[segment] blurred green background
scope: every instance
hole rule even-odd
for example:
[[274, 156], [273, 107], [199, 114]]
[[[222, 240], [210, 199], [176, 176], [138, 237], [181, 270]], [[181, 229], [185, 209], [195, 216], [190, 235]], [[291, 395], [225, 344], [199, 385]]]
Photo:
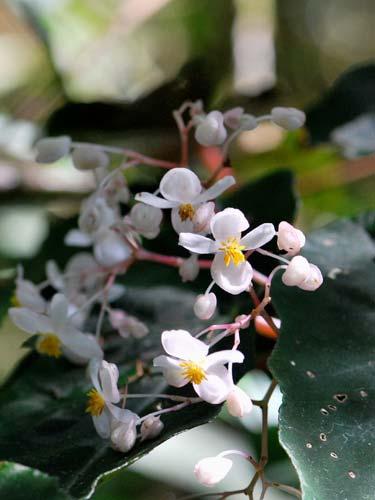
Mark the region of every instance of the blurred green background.
[[[242, 106], [250, 113], [263, 114], [276, 105], [300, 107], [308, 114], [307, 129], [289, 134], [269, 123], [241, 135], [233, 148], [231, 161], [240, 182], [256, 179], [279, 168], [289, 168], [296, 174], [296, 187], [302, 198], [298, 223], [306, 231], [320, 226], [339, 216], [352, 216], [375, 207], [375, 33], [373, 26], [375, 3], [371, 0], [8, 0], [2, 0], [0, 7], [0, 290], [4, 298], [17, 261], [36, 256], [52, 224], [62, 224], [77, 213], [80, 199], [92, 188], [91, 176], [73, 169], [68, 158], [51, 167], [34, 164], [33, 145], [40, 136], [69, 133], [74, 139], [121, 145], [170, 160], [178, 157], [178, 138], [170, 113], [186, 99], [203, 99], [207, 108]], [[193, 430], [164, 444], [134, 466], [99, 487], [94, 497], [98, 500], [171, 499], [177, 494], [200, 491], [191, 472], [197, 459], [229, 448], [244, 448], [255, 453], [260, 440], [260, 415], [255, 412], [243, 422], [233, 420], [224, 412], [219, 422]], [[276, 392], [271, 405], [271, 461], [268, 474], [272, 479], [298, 486], [296, 474], [277, 441], [277, 411], [281, 396]], [[23, 337], [5, 321], [1, 331], [0, 377], [2, 380], [23, 353], [19, 346]], [[261, 397], [267, 385], [267, 375], [257, 370], [241, 382], [255, 398]], [[243, 487], [250, 476], [248, 468], [239, 461], [233, 474], [223, 483], [223, 489]], [[197, 148], [192, 150], [192, 166], [214, 168], [216, 157]], [[130, 182], [144, 185], [153, 182], [155, 173], [146, 169], [131, 175]], [[266, 499], [284, 499], [288, 495], [269, 490]]]

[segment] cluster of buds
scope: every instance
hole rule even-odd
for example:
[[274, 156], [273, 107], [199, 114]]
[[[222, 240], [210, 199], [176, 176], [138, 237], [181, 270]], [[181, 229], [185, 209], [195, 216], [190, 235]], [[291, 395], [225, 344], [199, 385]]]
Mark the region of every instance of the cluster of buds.
[[[215, 405], [226, 402], [229, 413], [240, 418], [250, 413], [253, 405], [249, 395], [235, 385], [232, 365], [244, 363], [244, 356], [240, 349], [240, 330], [247, 328], [256, 315], [251, 306], [231, 323], [210, 326], [197, 333], [179, 329], [161, 332], [161, 345], [164, 351], [154, 358], [149, 370], [160, 372], [168, 385], [177, 388], [191, 384], [196, 394], [194, 398], [165, 394], [133, 394], [128, 386], [118, 388], [119, 367], [105, 360], [106, 344], [101, 332], [106, 314], [112, 327], [122, 339], [141, 339], [149, 333], [148, 326], [131, 314], [113, 305], [126, 291], [123, 285], [116, 283], [117, 277], [125, 275], [130, 266], [145, 260], [177, 268], [183, 282], [195, 280], [201, 269], [209, 270], [211, 278], [206, 290], [197, 296], [194, 306], [194, 314], [205, 322], [214, 316], [218, 299], [212, 290], [215, 285], [230, 295], [252, 292], [254, 280], [263, 285], [266, 295], [276, 271], [283, 270], [282, 282], [312, 292], [322, 284], [322, 275], [317, 267], [298, 254], [305, 243], [305, 235], [284, 220], [276, 229], [272, 223], [265, 223], [251, 229], [246, 216], [236, 207], [218, 210], [214, 200], [235, 184], [235, 179], [230, 175], [204, 182], [188, 167], [187, 134], [194, 128], [196, 141], [203, 146], [221, 146], [223, 161], [227, 155], [229, 145], [241, 131], [255, 129], [261, 121], [269, 120], [289, 131], [304, 125], [304, 113], [292, 108], [273, 108], [270, 114], [256, 118], [237, 107], [222, 113], [216, 110], [205, 113], [201, 102], [186, 103], [174, 114], [182, 139], [182, 158], [179, 164], [153, 158], [128, 149], [74, 142], [67, 136], [39, 140], [36, 146], [38, 163], [52, 163], [69, 154], [78, 170], [91, 172], [95, 181], [95, 190], [82, 202], [77, 227], [66, 234], [65, 245], [91, 249], [76, 254], [61, 271], [53, 260], [46, 263], [46, 281], [37, 285], [24, 279], [22, 268], [18, 271], [13, 307], [9, 311], [11, 319], [22, 330], [37, 337], [35, 348], [40, 354], [57, 358], [64, 356], [73, 363], [87, 365], [92, 387], [88, 394], [87, 412], [91, 415], [96, 432], [117, 451], [125, 453], [133, 447], [137, 440], [154, 439], [163, 431], [162, 415], [203, 401]], [[170, 223], [176, 234], [176, 243], [189, 252], [185, 258], [146, 251], [142, 244], [143, 239], [155, 239], [159, 234], [166, 210], [170, 216]], [[126, 181], [126, 170], [143, 164], [166, 169], [155, 193], [144, 192], [132, 194]], [[215, 484], [226, 475], [232, 464], [225, 452], [217, 457], [202, 460], [196, 467], [196, 477], [205, 485]], [[141, 417], [125, 407], [128, 399], [150, 397], [176, 403]], [[249, 260], [254, 251], [281, 261], [269, 276], [260, 275]], [[94, 333], [85, 329], [92, 307], [96, 304], [101, 307]], [[225, 337], [234, 339], [232, 349], [217, 350], [215, 346]], [[277, 255], [262, 248], [275, 237], [281, 254]], [[45, 300], [44, 290], [47, 286], [56, 290], [51, 300]], [[112, 169], [112, 156], [121, 158], [118, 166]], [[186, 111], [190, 117], [187, 124], [182, 117]], [[256, 313], [263, 312], [259, 305]], [[202, 255], [214, 257], [202, 259]]]

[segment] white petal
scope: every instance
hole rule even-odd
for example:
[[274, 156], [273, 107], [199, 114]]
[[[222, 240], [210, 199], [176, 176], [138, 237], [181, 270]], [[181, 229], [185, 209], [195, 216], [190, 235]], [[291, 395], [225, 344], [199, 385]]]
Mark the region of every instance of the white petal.
[[68, 357], [69, 355], [69, 350], [74, 355], [78, 356], [77, 361], [80, 357], [82, 363], [87, 362], [92, 359], [103, 359], [103, 352], [97, 341], [93, 335], [89, 334], [83, 334], [77, 330], [73, 331], [69, 336], [65, 331], [62, 335], [60, 332], [59, 337], [64, 345], [68, 350]]
[[158, 208], [165, 209], [171, 208], [175, 207], [178, 203], [169, 201], [159, 197], [147, 192], [142, 192], [135, 195], [135, 200]]
[[168, 171], [163, 177], [160, 183], [160, 191], [164, 198], [171, 201], [182, 203], [188, 203], [195, 199], [199, 195], [202, 190], [202, 186], [198, 176], [190, 170], [186, 168], [180, 168], [180, 167]]
[[75, 229], [71, 229], [73, 230], [68, 231], [64, 239], [64, 243], [69, 246], [84, 247], [92, 245], [93, 243], [92, 237], [88, 235], [79, 230]]
[[202, 484], [209, 487], [213, 486], [224, 479], [224, 478], [228, 473], [232, 466], [232, 462], [230, 459], [223, 457], [217, 456], [215, 457], [208, 457], [201, 460], [197, 463], [194, 469], [194, 473], [198, 481]]
[[183, 233], [193, 233], [194, 228], [194, 224], [192, 220], [189, 219], [189, 218], [184, 221], [182, 221], [180, 216], [179, 213], [179, 209], [180, 208], [176, 207], [172, 209], [171, 214], [171, 219], [172, 225], [174, 229], [178, 234]]
[[57, 290], [61, 290], [65, 287], [64, 281], [64, 277], [59, 268], [55, 260], [48, 260], [46, 266], [46, 274], [49, 281], [52, 286]]
[[227, 400], [227, 406], [229, 413], [233, 416], [242, 418], [245, 415], [250, 413], [253, 408], [253, 404], [251, 399], [241, 388], [234, 386], [232, 390], [228, 395]]
[[211, 231], [215, 239], [219, 241], [223, 241], [229, 237], [240, 237], [241, 232], [245, 231], [249, 227], [249, 223], [244, 215], [240, 210], [232, 208], [226, 208], [226, 209], [218, 213], [212, 218], [211, 223]]
[[114, 418], [115, 420], [112, 421], [112, 427], [115, 423], [118, 424], [119, 422], [129, 424], [137, 423], [139, 420], [139, 416], [135, 413], [130, 410], [121, 408], [109, 403], [107, 406], [111, 414]]
[[88, 373], [90, 377], [92, 383], [95, 389], [100, 393], [102, 392], [99, 382], [99, 371], [101, 364], [101, 360], [94, 358], [90, 360], [88, 367]]
[[104, 359], [99, 370], [99, 374], [102, 388], [102, 392], [105, 400], [112, 403], [116, 403], [120, 401], [120, 396], [117, 385], [119, 374], [118, 368], [115, 364], [106, 362]]
[[302, 256], [294, 256], [290, 262], [285, 272], [283, 273], [282, 278], [283, 283], [288, 286], [298, 286], [306, 280], [309, 276], [311, 271], [310, 269], [310, 265], [306, 258]]
[[245, 250], [254, 249], [258, 248], [264, 245], [272, 239], [276, 233], [274, 226], [270, 223], [264, 223], [254, 229], [247, 234], [241, 239], [240, 244], [245, 246]]
[[203, 342], [193, 337], [188, 331], [182, 330], [171, 330], [162, 332], [161, 340], [164, 350], [170, 355], [183, 360], [200, 360], [206, 356], [208, 352], [208, 346]]
[[215, 255], [211, 268], [211, 275], [216, 284], [229, 293], [236, 295], [246, 290], [250, 286], [253, 274], [252, 266], [246, 261], [241, 263], [236, 266], [232, 261], [227, 267], [224, 262], [224, 255], [220, 253]]
[[215, 404], [219, 404], [226, 400], [229, 393], [233, 387], [233, 383], [231, 375], [225, 367], [219, 365], [209, 368], [206, 372], [206, 378], [199, 384], [193, 384], [194, 389], [199, 396], [208, 403]]
[[206, 237], [192, 233], [181, 233], [179, 237], [179, 245], [182, 246], [190, 251], [195, 253], [202, 254], [213, 253], [216, 249], [216, 245], [214, 241]]
[[196, 203], [202, 203], [216, 198], [223, 193], [223, 192], [236, 183], [234, 176], [225, 176], [214, 184], [208, 189], [199, 195], [197, 199], [193, 201]]
[[323, 277], [321, 272], [319, 268], [315, 265], [310, 263], [309, 265], [310, 267], [310, 273], [307, 279], [302, 282], [302, 283], [298, 285], [298, 287], [306, 291], [314, 291], [318, 288], [320, 287], [323, 282]]
[[17, 280], [16, 295], [19, 302], [23, 307], [28, 308], [36, 312], [41, 313], [45, 312], [46, 306], [46, 301], [41, 297], [38, 289], [32, 282], [24, 280]]
[[111, 431], [110, 420], [110, 415], [107, 409], [104, 409], [104, 410], [100, 416], [96, 417], [94, 416], [92, 417], [95, 428], [100, 437], [104, 438], [105, 439], [109, 438]]
[[229, 362], [234, 363], [242, 363], [244, 359], [244, 355], [240, 351], [236, 350], [221, 350], [223, 351], [218, 351], [207, 356], [205, 366], [207, 368], [218, 365], [222, 365]]
[[69, 305], [66, 298], [63, 294], [59, 293], [53, 296], [50, 306], [50, 316], [53, 327], [56, 334], [61, 330], [67, 325], [68, 321], [68, 309]]
[[111, 230], [107, 230], [102, 232], [96, 240], [94, 246], [94, 255], [97, 261], [102, 265], [106, 267], [110, 267], [119, 264], [129, 258], [131, 254], [131, 249], [122, 238], [118, 234]]
[[[13, 323], [20, 329], [28, 333], [33, 334], [39, 333], [42, 331], [46, 332], [45, 327], [50, 325], [47, 317], [37, 313], [29, 309], [25, 308], [9, 308], [9, 315]], [[43, 327], [41, 331], [41, 326]], [[51, 331], [51, 328], [48, 330]]]
[[154, 367], [161, 368], [165, 379], [168, 384], [174, 387], [178, 388], [184, 386], [190, 382], [184, 378], [182, 369], [180, 366], [180, 361], [169, 357], [164, 355], [162, 355], [155, 358], [153, 362]]

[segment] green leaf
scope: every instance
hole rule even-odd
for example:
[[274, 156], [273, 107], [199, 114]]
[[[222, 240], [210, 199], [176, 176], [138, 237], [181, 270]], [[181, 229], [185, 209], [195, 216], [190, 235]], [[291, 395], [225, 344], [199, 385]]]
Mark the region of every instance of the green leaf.
[[314, 233], [309, 237], [305, 252], [306, 257], [321, 268], [325, 278], [321, 288], [312, 293], [283, 285], [278, 278], [272, 286], [273, 303], [282, 321], [280, 338], [270, 361], [270, 367], [283, 392], [283, 402], [280, 412], [280, 439], [299, 473], [305, 500], [332, 500], [345, 498], [367, 500], [374, 499], [375, 483], [374, 467], [375, 459], [375, 335], [374, 297], [375, 293], [375, 245], [361, 225], [348, 220], [340, 220]]
[[[157, 439], [137, 444], [127, 455], [113, 451], [106, 442], [97, 436], [89, 415], [84, 412], [87, 402], [86, 394], [91, 385], [86, 376], [84, 368], [75, 366], [62, 359], [57, 360], [32, 354], [24, 359], [2, 389], [0, 395], [0, 456], [4, 459], [38, 469], [58, 479], [59, 487], [72, 497], [89, 496], [102, 476], [129, 465], [169, 438], [178, 433], [209, 421], [218, 414], [221, 405], [197, 404], [176, 413], [170, 413], [164, 416], [165, 429]], [[161, 352], [160, 334], [163, 329], [182, 328], [197, 332], [202, 327], [192, 313], [195, 294], [170, 287], [136, 288], [128, 287], [122, 307], [128, 312], [137, 316], [149, 326], [150, 334], [141, 341], [125, 340], [107, 331], [105, 359], [119, 365], [121, 378], [133, 373], [136, 359], [141, 359], [147, 366], [151, 366], [153, 357]], [[146, 376], [130, 385], [130, 393], [158, 393], [167, 389], [163, 377], [154, 374]], [[246, 361], [235, 374], [237, 378], [253, 367], [253, 334], [248, 331], [243, 333], [247, 337], [243, 342]], [[148, 399], [128, 399], [128, 407], [137, 413], [144, 414], [156, 409], [156, 401], [152, 397]], [[191, 388], [183, 388], [172, 393], [192, 394]], [[223, 342], [218, 344], [219, 348], [230, 348], [230, 343]]]
[[58, 481], [54, 478], [37, 470], [26, 467], [17, 463], [0, 462], [0, 498], [4, 499], [19, 500], [25, 500], [29, 498], [36, 500], [48, 499], [49, 500], [67, 500], [68, 496], [64, 492], [59, 489]]

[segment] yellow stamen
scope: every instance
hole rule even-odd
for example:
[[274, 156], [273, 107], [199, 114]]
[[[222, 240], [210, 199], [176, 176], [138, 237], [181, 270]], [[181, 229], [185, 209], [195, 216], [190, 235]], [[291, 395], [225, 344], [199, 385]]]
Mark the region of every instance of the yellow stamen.
[[14, 307], [22, 307], [22, 305], [17, 296], [16, 293], [14, 293], [11, 298], [10, 301], [11, 305]]
[[182, 221], [184, 221], [188, 219], [192, 220], [194, 216], [195, 212], [195, 210], [193, 206], [189, 203], [185, 204], [181, 204], [179, 207], [179, 215]]
[[60, 357], [62, 353], [61, 348], [61, 341], [56, 335], [52, 334], [42, 334], [36, 344], [36, 349], [40, 354], [44, 354], [56, 358]]
[[180, 365], [183, 369], [183, 376], [191, 382], [196, 384], [200, 384], [205, 378], [206, 380], [206, 376], [205, 372], [201, 366], [191, 361], [185, 361], [180, 363]]
[[92, 416], [96, 416], [96, 417], [101, 415], [104, 409], [105, 405], [105, 401], [103, 397], [101, 395], [96, 389], [92, 388], [87, 394], [88, 398], [88, 403], [86, 408], [86, 412], [91, 414]]
[[238, 239], [234, 237], [228, 237], [225, 241], [221, 242], [221, 246], [219, 248], [220, 251], [224, 252], [224, 261], [226, 266], [230, 266], [229, 265], [232, 260], [235, 266], [246, 260], [242, 251], [246, 247], [240, 244]]

